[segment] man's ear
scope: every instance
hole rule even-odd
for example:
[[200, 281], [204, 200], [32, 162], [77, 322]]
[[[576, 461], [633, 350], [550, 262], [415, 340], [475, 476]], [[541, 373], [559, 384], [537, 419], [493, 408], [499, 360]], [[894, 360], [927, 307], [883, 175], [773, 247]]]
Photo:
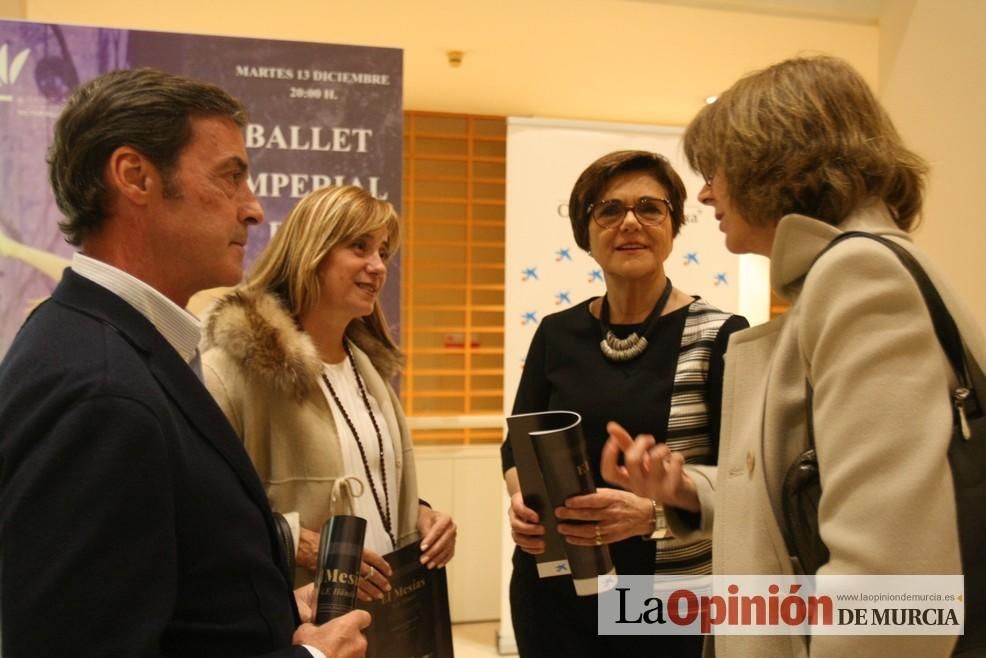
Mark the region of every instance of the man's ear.
[[145, 156], [135, 149], [129, 146], [121, 146], [112, 153], [107, 163], [106, 177], [109, 188], [132, 203], [139, 205], [146, 205], [154, 193], [160, 194], [159, 175], [156, 168]]

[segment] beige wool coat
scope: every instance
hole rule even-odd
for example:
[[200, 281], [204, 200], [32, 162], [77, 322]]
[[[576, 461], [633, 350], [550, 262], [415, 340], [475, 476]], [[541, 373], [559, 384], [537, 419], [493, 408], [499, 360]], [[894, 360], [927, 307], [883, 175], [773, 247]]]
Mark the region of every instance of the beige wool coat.
[[[864, 230], [892, 238], [911, 250], [936, 284], [976, 362], [986, 364], [986, 342], [969, 309], [957, 299], [935, 266], [898, 230], [884, 206], [875, 203], [858, 211], [837, 227], [801, 215], [786, 216], [778, 226], [771, 261], [771, 288], [793, 303], [786, 314], [770, 322], [732, 335], [726, 358], [719, 467], [691, 467], [701, 503], [700, 528], [689, 527], [670, 509], [668, 522], [677, 534], [713, 536], [713, 569], [715, 574], [792, 574], [780, 526], [782, 481], [788, 466], [807, 445], [805, 377], [813, 384], [815, 437], [823, 492], [819, 509], [820, 532], [832, 555], [818, 574], [960, 574], [961, 570], [954, 492], [946, 455], [952, 428], [951, 390], [955, 382], [915, 282], [889, 249], [871, 240], [855, 239], [838, 244], [809, 269], [815, 256], [841, 231]], [[948, 636], [816, 636], [810, 641], [810, 655], [840, 658], [874, 656], [929, 658], [949, 655], [956, 639]], [[725, 658], [808, 655], [808, 643], [799, 636], [717, 636], [714, 655]]]
[[[345, 473], [335, 417], [319, 385], [323, 364], [309, 336], [301, 330], [274, 296], [235, 292], [218, 302], [204, 325], [202, 358], [204, 382], [241, 438], [259, 474], [274, 510], [283, 513], [298, 512], [301, 526], [318, 532], [330, 515], [351, 513], [353, 495], [371, 495], [363, 473]], [[417, 539], [416, 521], [419, 507], [413, 446], [403, 413], [394, 391], [382, 377], [366, 352], [351, 344], [356, 366], [369, 392], [378, 402], [394, 445], [396, 464], [396, 487], [390, 494], [399, 496], [396, 535], [398, 547]], [[298, 585], [311, 581], [313, 575], [299, 568], [295, 578]]]

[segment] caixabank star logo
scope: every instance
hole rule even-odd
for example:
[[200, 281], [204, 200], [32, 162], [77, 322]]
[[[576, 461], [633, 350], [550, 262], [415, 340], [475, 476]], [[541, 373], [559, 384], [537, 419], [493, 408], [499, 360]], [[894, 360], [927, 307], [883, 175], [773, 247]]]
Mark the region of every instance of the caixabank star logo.
[[9, 91], [16, 82], [30, 54], [30, 49], [25, 49], [18, 53], [11, 60], [9, 57], [9, 48], [6, 42], [0, 48], [0, 102], [11, 102], [13, 99], [13, 95], [5, 92]]

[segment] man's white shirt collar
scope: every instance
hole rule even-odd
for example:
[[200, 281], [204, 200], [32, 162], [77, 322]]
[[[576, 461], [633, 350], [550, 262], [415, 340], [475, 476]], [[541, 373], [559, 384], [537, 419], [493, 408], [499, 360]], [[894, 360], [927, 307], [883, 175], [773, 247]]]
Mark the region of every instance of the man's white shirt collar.
[[[121, 270], [77, 252], [73, 255], [71, 267], [75, 273], [105, 288], [127, 302], [147, 319], [201, 378], [201, 372], [197, 364], [198, 348], [202, 327], [196, 317], [144, 282]], [[315, 658], [328, 658], [318, 648], [308, 645], [301, 645]]]
[[197, 318], [173, 302], [151, 286], [123, 271], [108, 264], [86, 256], [78, 252], [73, 255], [71, 269], [77, 274], [103, 287], [120, 297], [145, 317], [174, 348], [185, 361], [189, 362], [195, 357], [201, 333], [201, 326]]

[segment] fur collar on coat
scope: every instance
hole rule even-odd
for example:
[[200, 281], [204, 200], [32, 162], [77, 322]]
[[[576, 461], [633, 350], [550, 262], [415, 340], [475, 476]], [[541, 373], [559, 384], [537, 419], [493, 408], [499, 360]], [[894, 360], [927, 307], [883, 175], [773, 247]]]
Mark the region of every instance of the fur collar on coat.
[[[237, 290], [218, 301], [206, 321], [203, 334], [204, 349], [218, 348], [230, 355], [248, 374], [268, 381], [272, 387], [297, 399], [303, 399], [317, 390], [323, 364], [311, 337], [300, 328], [277, 297], [269, 293], [253, 293]], [[388, 349], [370, 333], [361, 320], [354, 320], [347, 329], [347, 337], [369, 357], [374, 366], [384, 379], [388, 380], [399, 371], [399, 356]]]

